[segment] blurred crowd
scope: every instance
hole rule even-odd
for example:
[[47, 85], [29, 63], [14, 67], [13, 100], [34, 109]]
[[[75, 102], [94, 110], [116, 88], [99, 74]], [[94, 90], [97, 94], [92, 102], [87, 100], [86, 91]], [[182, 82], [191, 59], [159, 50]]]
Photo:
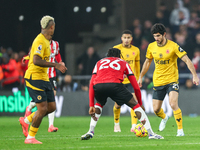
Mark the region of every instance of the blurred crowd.
[[[168, 10], [167, 5], [163, 2], [160, 3], [156, 12], [154, 20], [146, 20], [142, 23], [139, 17], [133, 20], [132, 25], [128, 29], [132, 31], [133, 35], [133, 40], [132, 44], [136, 46], [140, 49], [141, 56], [141, 69], [144, 62], [147, 48], [149, 43], [153, 42], [155, 40], [151, 34], [150, 29], [154, 23], [161, 23], [165, 25], [167, 29], [167, 39], [173, 40], [177, 43], [187, 52], [188, 56], [192, 61], [198, 74], [200, 71], [200, 3], [197, 5], [191, 5], [191, 0], [176, 0], [174, 6], [174, 10]], [[23, 76], [27, 67], [27, 63], [22, 65], [21, 61], [23, 56], [27, 55], [23, 50], [18, 53], [14, 52], [11, 48], [7, 48], [1, 47], [0, 56], [0, 84], [1, 88], [6, 89], [12, 87], [19, 86], [23, 86], [24, 84]], [[89, 46], [82, 55], [76, 59], [76, 69], [77, 67], [76, 75], [91, 75], [93, 68], [97, 61], [101, 59], [93, 46]], [[88, 91], [89, 79], [78, 80], [74, 80], [73, 76], [66, 74], [64, 75], [57, 71], [58, 85], [58, 90], [66, 92], [77, 91]], [[184, 85], [186, 88], [190, 89], [195, 88], [192, 83], [191, 77], [180, 78], [180, 85]], [[153, 86], [151, 77], [145, 76], [143, 89], [151, 89]], [[185, 64], [180, 59], [178, 63], [180, 73], [190, 73]], [[59, 76], [63, 76], [62, 78]]]

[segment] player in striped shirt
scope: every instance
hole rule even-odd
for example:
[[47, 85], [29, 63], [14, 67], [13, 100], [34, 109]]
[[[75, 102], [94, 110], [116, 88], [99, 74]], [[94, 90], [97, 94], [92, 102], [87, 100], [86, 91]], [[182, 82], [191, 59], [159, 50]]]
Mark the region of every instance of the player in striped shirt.
[[[62, 61], [60, 53], [59, 44], [57, 41], [51, 40], [50, 43], [51, 54], [49, 60], [50, 58], [50, 62], [54, 63], [56, 62], [65, 65]], [[57, 84], [56, 77], [56, 71], [55, 67], [49, 67], [47, 72], [48, 72], [49, 79], [53, 88], [54, 91], [54, 95], [56, 95]], [[57, 132], [58, 128], [53, 126], [54, 121], [55, 111], [49, 114], [48, 115], [49, 121], [49, 125], [48, 132]], [[25, 116], [23, 117], [19, 117], [24, 119], [31, 114], [31, 110], [36, 106], [36, 103], [32, 100], [27, 108], [26, 107]], [[23, 129], [23, 132], [26, 137], [28, 134], [28, 126], [29, 126], [27, 123], [27, 129]], [[22, 61], [23, 64], [26, 60], [29, 60], [29, 55], [25, 57], [24, 57]]]

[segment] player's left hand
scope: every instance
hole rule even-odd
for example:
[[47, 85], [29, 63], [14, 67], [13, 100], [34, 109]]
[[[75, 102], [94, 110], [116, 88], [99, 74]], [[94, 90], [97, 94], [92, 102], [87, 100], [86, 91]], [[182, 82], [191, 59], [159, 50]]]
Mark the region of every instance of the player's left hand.
[[196, 76], [193, 76], [193, 84], [197, 85], [195, 86], [199, 85], [199, 78], [196, 74]]

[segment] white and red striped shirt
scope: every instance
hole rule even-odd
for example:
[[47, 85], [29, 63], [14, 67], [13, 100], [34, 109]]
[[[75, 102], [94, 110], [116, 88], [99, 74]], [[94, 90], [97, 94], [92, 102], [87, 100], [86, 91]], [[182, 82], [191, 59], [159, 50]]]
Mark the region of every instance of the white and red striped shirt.
[[[60, 54], [59, 43], [56, 41], [52, 40], [50, 44], [51, 53], [50, 58], [50, 62], [54, 63], [56, 61], [58, 63], [62, 61]], [[47, 72], [49, 76], [49, 78], [57, 77], [56, 76], [56, 72], [55, 67], [49, 67]]]

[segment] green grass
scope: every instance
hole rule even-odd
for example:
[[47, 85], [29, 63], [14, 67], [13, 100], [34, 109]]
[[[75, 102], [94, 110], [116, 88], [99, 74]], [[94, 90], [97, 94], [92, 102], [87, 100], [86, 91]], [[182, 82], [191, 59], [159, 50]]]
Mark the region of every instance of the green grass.
[[155, 116], [151, 116], [149, 117], [153, 131], [163, 136], [164, 136], [165, 140], [149, 140], [147, 137], [143, 138], [136, 137], [133, 133], [130, 132], [130, 116], [121, 116], [121, 120], [120, 122], [122, 133], [113, 133], [113, 117], [108, 117], [102, 116], [99, 121], [95, 130], [95, 134], [93, 138], [89, 140], [85, 141], [80, 141], [80, 136], [88, 131], [90, 119], [89, 115], [88, 117], [67, 117], [55, 118], [55, 125], [59, 128], [58, 132], [52, 133], [48, 133], [48, 118], [46, 117], [44, 118], [42, 123], [36, 136], [36, 139], [44, 143], [41, 145], [24, 144], [25, 137], [24, 136], [20, 125], [18, 121], [18, 117], [0, 117], [0, 150], [31, 150], [46, 149], [50, 150], [57, 149], [55, 150], [66, 149], [91, 149], [95, 150], [104, 149], [111, 149], [115, 150], [122, 149], [131, 149], [138, 150], [136, 149], [155, 150], [163, 150], [167, 149], [174, 150], [181, 150], [200, 149], [200, 133], [199, 129], [200, 123], [200, 117], [191, 118], [184, 116], [183, 119], [183, 123], [185, 135], [184, 137], [176, 137], [176, 133], [177, 129], [175, 121], [173, 117], [170, 118], [167, 124], [166, 129], [162, 132], [158, 132], [158, 127], [161, 119]]

